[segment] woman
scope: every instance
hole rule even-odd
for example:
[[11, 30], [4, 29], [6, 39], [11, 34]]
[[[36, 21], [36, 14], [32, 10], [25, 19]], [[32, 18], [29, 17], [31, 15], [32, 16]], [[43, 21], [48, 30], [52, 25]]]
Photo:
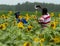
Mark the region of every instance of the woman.
[[48, 12], [47, 8], [43, 8], [42, 11], [42, 15], [39, 19], [38, 21], [42, 28], [43, 30], [46, 26], [47, 28], [48, 23], [50, 23], [51, 19], [51, 18]]
[[16, 12], [15, 15], [17, 22], [17, 23], [22, 22], [25, 24], [28, 22], [24, 19], [25, 18], [19, 19], [20, 13], [21, 12]]

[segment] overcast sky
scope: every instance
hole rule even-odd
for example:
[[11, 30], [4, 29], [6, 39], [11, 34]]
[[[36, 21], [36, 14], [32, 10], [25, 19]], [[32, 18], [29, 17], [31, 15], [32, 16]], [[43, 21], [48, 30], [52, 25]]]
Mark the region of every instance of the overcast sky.
[[27, 1], [32, 2], [40, 2], [51, 3], [60, 4], [60, 0], [0, 0], [0, 4], [4, 4], [15, 5], [18, 3], [23, 3]]

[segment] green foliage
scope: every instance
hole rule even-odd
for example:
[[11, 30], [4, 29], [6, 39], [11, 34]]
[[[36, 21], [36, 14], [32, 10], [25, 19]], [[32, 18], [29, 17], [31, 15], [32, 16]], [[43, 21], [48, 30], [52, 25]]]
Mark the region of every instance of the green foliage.
[[[17, 5], [0, 5], [0, 11], [11, 11], [9, 10], [16, 11], [20, 11], [18, 10], [23, 11], [35, 11], [35, 10], [34, 6], [37, 5], [41, 5], [41, 7], [47, 7], [48, 11], [51, 12], [59, 12], [60, 10], [60, 5], [53, 4], [43, 3], [36, 2], [32, 3], [30, 2], [26, 2], [22, 4], [18, 3]], [[41, 9], [37, 10], [40, 11], [41, 11]]]
[[[21, 29], [17, 27], [17, 23], [18, 24], [17, 22], [15, 26], [13, 23], [15, 19], [14, 14], [13, 16], [14, 13], [14, 12], [8, 17], [10, 18], [6, 19], [0, 18], [0, 24], [5, 23], [7, 19], [8, 24], [7, 28], [5, 30], [1, 30], [0, 28], [0, 46], [23, 46], [24, 42], [28, 41], [31, 42], [32, 46], [40, 46], [41, 43], [38, 41], [39, 42], [34, 42], [34, 38], [39, 38], [40, 41], [42, 37], [43, 38], [46, 40], [42, 43], [44, 46], [60, 46], [60, 44], [57, 44], [53, 42], [51, 42], [51, 39], [55, 37], [56, 36], [60, 36], [60, 27], [58, 26], [54, 31], [51, 27], [45, 28], [46, 29], [42, 30], [40, 24], [38, 24], [38, 23], [35, 19], [31, 18], [28, 22], [28, 24], [24, 25], [26, 27], [23, 29]], [[20, 13], [25, 16], [26, 14], [27, 13], [30, 15], [28, 16], [32, 16], [32, 14], [35, 15], [35, 12], [22, 12]], [[26, 31], [28, 27], [28, 25], [30, 25], [31, 23], [33, 27], [30, 31], [29, 29], [29, 32]], [[4, 11], [3, 14], [5, 14], [7, 17], [8, 15], [7, 16], [8, 12], [5, 13]], [[39, 17], [41, 15], [39, 11], [38, 13]], [[0, 14], [2, 15], [2, 11]], [[56, 12], [55, 14], [57, 14]], [[53, 16], [52, 18], [54, 18]], [[42, 36], [39, 36], [40, 35]]]

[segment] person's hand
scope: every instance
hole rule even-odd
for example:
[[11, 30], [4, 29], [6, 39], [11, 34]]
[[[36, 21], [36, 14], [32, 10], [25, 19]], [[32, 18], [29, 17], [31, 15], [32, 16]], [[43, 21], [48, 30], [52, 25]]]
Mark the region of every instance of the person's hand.
[[37, 8], [43, 9], [42, 8], [40, 5], [36, 5], [36, 9]]

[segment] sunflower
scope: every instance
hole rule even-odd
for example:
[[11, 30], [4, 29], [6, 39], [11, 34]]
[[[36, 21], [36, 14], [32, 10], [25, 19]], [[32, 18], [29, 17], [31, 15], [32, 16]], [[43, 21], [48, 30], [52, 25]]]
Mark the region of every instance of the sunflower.
[[53, 11], [51, 14], [50, 12], [51, 17], [55, 16], [54, 15]]
[[57, 15], [60, 17], [60, 14]]
[[34, 15], [34, 19], [37, 19], [36, 15], [35, 17]]
[[42, 38], [38, 41], [40, 41], [40, 46], [43, 46], [43, 42], [45, 41], [45, 38]]
[[26, 42], [22, 45], [25, 46], [31, 46], [31, 43], [30, 42]]
[[29, 25], [27, 29], [27, 31], [29, 31], [34, 27], [31, 25]]
[[4, 13], [1, 17], [1, 18], [5, 19], [6, 17]]
[[59, 22], [58, 20], [55, 21], [57, 25]]
[[43, 38], [42, 38], [40, 39], [40, 43], [42, 43], [46, 40]]
[[56, 22], [52, 22], [51, 25], [52, 28], [55, 29], [56, 29]]
[[25, 17], [26, 21], [28, 21], [30, 17], [27, 13]]
[[19, 17], [19, 19], [22, 19], [23, 18], [21, 14]]
[[43, 46], [43, 43], [40, 43], [40, 46]]
[[7, 22], [2, 24], [6, 25], [4, 26], [8, 26], [8, 23]]
[[8, 16], [6, 16], [5, 19], [8, 19]]
[[36, 42], [39, 42], [39, 38], [34, 38], [35, 43]]
[[24, 28], [24, 26], [22, 22], [19, 22], [17, 26], [20, 28]]
[[5, 30], [6, 28], [5, 24], [1, 24], [0, 27], [1, 30]]
[[12, 14], [14, 12], [10, 11], [9, 10], [9, 14]]
[[34, 19], [37, 19], [36, 15], [32, 15], [33, 20]]
[[58, 37], [54, 37], [53, 40], [54, 43], [60, 43], [60, 37], [56, 36]]

